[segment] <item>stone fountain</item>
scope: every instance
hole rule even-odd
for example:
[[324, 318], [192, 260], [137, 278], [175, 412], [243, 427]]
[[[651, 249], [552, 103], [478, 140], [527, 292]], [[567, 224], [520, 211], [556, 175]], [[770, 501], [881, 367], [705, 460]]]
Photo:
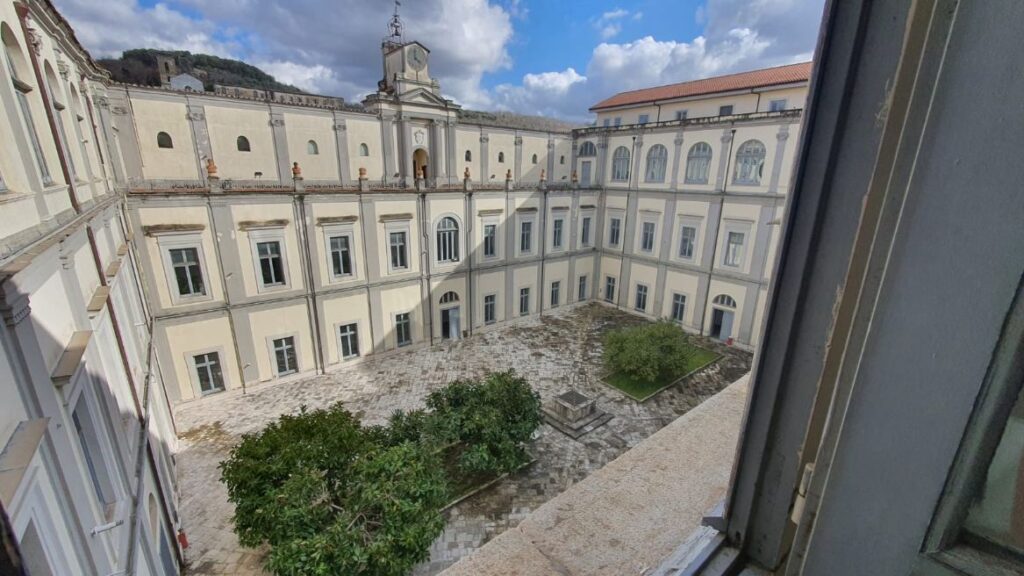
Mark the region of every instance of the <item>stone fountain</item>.
[[599, 409], [594, 400], [574, 390], [570, 390], [555, 397], [542, 408], [545, 422], [573, 439], [577, 439], [603, 425], [611, 419], [612, 415]]

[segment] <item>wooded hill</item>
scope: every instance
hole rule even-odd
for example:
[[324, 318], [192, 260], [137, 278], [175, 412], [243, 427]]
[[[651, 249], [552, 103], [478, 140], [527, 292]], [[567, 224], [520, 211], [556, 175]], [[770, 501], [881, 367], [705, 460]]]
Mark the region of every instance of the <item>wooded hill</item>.
[[150, 49], [131, 49], [123, 52], [120, 58], [98, 59], [98, 64], [110, 71], [115, 81], [132, 84], [155, 86], [161, 85], [157, 62], [158, 55], [175, 57], [179, 73], [188, 73], [201, 80], [206, 91], [212, 91], [214, 84], [265, 89], [303, 94], [303, 91], [293, 86], [278, 82], [275, 78], [256, 67], [241, 61], [203, 54], [193, 54], [187, 51], [169, 51]]

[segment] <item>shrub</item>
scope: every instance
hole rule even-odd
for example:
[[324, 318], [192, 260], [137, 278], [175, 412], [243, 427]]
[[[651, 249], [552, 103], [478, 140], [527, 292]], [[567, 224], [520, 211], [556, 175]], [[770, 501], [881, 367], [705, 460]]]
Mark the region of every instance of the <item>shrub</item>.
[[606, 367], [639, 381], [652, 381], [679, 376], [681, 371], [685, 370], [693, 350], [688, 337], [682, 329], [667, 320], [614, 330], [604, 335], [603, 352]]

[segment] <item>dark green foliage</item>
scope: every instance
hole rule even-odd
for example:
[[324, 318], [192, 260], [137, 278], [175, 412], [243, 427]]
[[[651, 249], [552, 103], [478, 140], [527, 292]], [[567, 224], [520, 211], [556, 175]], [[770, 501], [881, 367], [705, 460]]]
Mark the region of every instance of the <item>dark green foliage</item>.
[[648, 323], [637, 326], [618, 329], [605, 334], [603, 344], [603, 353], [606, 366], [612, 370], [638, 381], [652, 382], [667, 378], [678, 377], [687, 366], [695, 348], [690, 344], [688, 335], [678, 326], [666, 320], [653, 323]]
[[387, 426], [363, 427], [340, 403], [325, 409], [284, 416], [257, 434], [245, 435], [219, 468], [235, 510], [234, 522], [241, 544], [252, 547], [270, 544], [266, 567], [278, 575], [331, 575], [400, 576], [428, 557], [430, 544], [445, 527], [440, 511], [452, 494], [465, 488], [467, 478], [483, 472], [511, 472], [528, 461], [525, 445], [540, 422], [540, 400], [523, 378], [509, 372], [490, 375], [480, 383], [459, 381], [431, 394], [426, 401], [430, 410], [395, 411]]
[[275, 78], [256, 67], [237, 60], [229, 59], [203, 54], [195, 54], [185, 51], [170, 51], [150, 49], [132, 49], [123, 52], [121, 58], [100, 59], [96, 62], [111, 72], [112, 77], [116, 81], [125, 83], [157, 86], [161, 85], [160, 76], [157, 66], [157, 55], [165, 55], [174, 57], [179, 73], [189, 73], [203, 80], [206, 89], [211, 91], [214, 84], [264, 89], [296, 93], [303, 93], [299, 88], [278, 82]]

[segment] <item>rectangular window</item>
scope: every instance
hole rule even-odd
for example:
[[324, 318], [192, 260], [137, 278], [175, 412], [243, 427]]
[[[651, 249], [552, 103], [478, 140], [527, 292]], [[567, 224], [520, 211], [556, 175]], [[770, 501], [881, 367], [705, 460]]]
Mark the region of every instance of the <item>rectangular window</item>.
[[648, 290], [647, 286], [640, 284], [636, 284], [635, 305], [636, 310], [641, 311], [646, 311]]
[[351, 237], [347, 235], [334, 236], [329, 238], [331, 254], [332, 272], [335, 277], [351, 276], [353, 273], [352, 252], [351, 247]]
[[198, 250], [197, 248], [177, 248], [169, 250], [176, 286], [180, 296], [198, 296], [205, 295], [205, 287], [203, 281]]
[[692, 226], [682, 226], [680, 234], [679, 257], [686, 259], [692, 259], [694, 255], [694, 251], [696, 238], [696, 228]]
[[743, 255], [744, 234], [739, 232], [729, 232], [727, 236], [726, 249], [724, 257], [724, 263], [726, 266], [737, 267], [741, 266]]
[[590, 231], [592, 218], [589, 216], [583, 216], [581, 224], [581, 246], [590, 246], [591, 244]]
[[408, 255], [407, 236], [405, 231], [399, 231], [397, 232], [391, 232], [389, 236], [390, 258], [391, 268], [395, 270], [402, 270], [408, 268]]
[[488, 258], [496, 256], [496, 244], [497, 240], [496, 235], [496, 230], [497, 226], [494, 224], [485, 224], [483, 228], [484, 232], [484, 241], [483, 243], [484, 257]]
[[675, 119], [678, 120], [687, 120], [688, 110], [677, 110], [675, 113]]
[[83, 393], [79, 398], [72, 413], [73, 422], [95, 494], [102, 507], [106, 507], [114, 503], [116, 498], [111, 478], [104, 459], [104, 452], [101, 447], [98, 435], [98, 429], [90, 411], [85, 395]]
[[555, 281], [551, 283], [550, 302], [550, 306], [553, 308], [558, 307], [560, 303], [560, 281]]
[[564, 221], [561, 217], [553, 220], [552, 231], [552, 245], [553, 249], [561, 249], [563, 246], [563, 235]]
[[645, 252], [653, 252], [654, 248], [656, 223], [652, 222], [643, 222], [642, 226], [641, 243], [641, 250]]
[[677, 322], [682, 323], [684, 318], [686, 298], [684, 294], [674, 293], [673, 298], [671, 314], [672, 319]]
[[604, 297], [605, 301], [610, 302], [614, 302], [615, 298], [615, 291], [616, 279], [611, 276], [606, 276], [605, 294]]
[[605, 118], [603, 121], [603, 126], [605, 127], [609, 127], [611, 122], [612, 121], [608, 118]]
[[530, 253], [532, 249], [532, 221], [522, 221], [520, 227], [521, 231], [520, 236], [520, 252], [524, 254]]
[[410, 313], [401, 313], [395, 315], [396, 342], [398, 347], [406, 346], [412, 344], [412, 331]]
[[10, 74], [14, 83], [16, 97], [24, 120], [27, 126], [33, 151], [44, 186], [49, 186], [55, 184], [50, 173], [34, 122], [26, 92], [31, 90], [30, 86], [20, 81], [16, 75], [16, 69], [10, 59], [10, 54], [6, 54]]
[[614, 126], [620, 126], [621, 124], [621, 117], [615, 117], [613, 122]]
[[357, 324], [347, 324], [339, 327], [340, 352], [343, 359], [349, 359], [358, 357], [360, 355], [359, 350]]
[[294, 373], [298, 371], [296, 347], [295, 348], [294, 337], [286, 337], [273, 340], [272, 345], [277, 368], [277, 375], [280, 376]]
[[193, 357], [198, 382], [201, 394], [207, 394], [224, 390], [223, 374], [219, 358], [219, 352], [209, 352], [211, 353], [200, 354]]
[[277, 286], [285, 284], [284, 268], [282, 256], [281, 243], [278, 241], [267, 241], [263, 242], [257, 242], [257, 252], [259, 260], [259, 267], [263, 286]]
[[647, 114], [640, 114], [638, 118], [638, 124], [642, 125], [648, 123], [649, 119], [649, 115]]
[[720, 107], [719, 112], [719, 116], [733, 115], [733, 105], [724, 105]]
[[530, 314], [530, 288], [520, 288], [519, 305], [519, 310], [520, 316], [524, 316]]
[[583, 301], [587, 300], [588, 295], [587, 290], [587, 276], [579, 276], [578, 283], [578, 292], [577, 301]]
[[610, 218], [609, 233], [609, 244], [613, 246], [618, 246], [620, 242], [621, 232], [621, 219], [616, 217]]
[[784, 111], [787, 106], [787, 101], [784, 99], [778, 99], [776, 100], [771, 100], [769, 103], [769, 111], [772, 112]]
[[485, 324], [492, 324], [496, 322], [496, 295], [491, 294], [484, 297], [484, 320]]

